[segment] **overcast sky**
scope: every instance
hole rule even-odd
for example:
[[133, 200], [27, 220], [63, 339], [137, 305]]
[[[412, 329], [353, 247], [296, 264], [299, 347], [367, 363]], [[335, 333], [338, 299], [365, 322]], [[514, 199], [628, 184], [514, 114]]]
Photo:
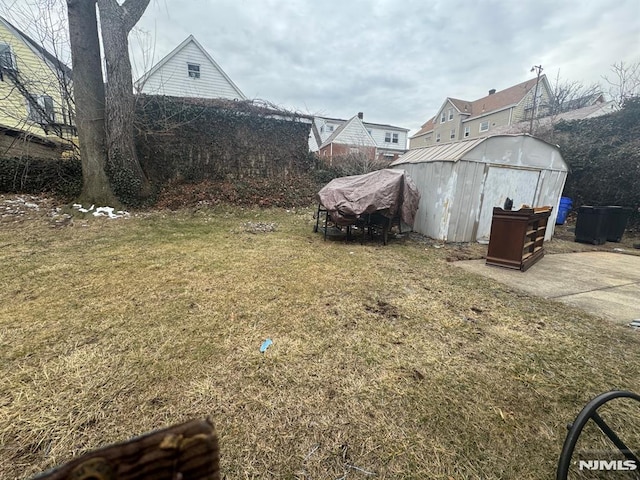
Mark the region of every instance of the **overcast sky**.
[[[237, 0], [152, 0], [130, 40], [135, 80], [192, 33], [247, 97], [267, 100], [281, 106], [309, 113], [347, 119], [362, 110], [367, 121], [397, 125], [415, 131], [436, 112], [447, 96], [471, 100], [485, 96], [492, 87], [501, 90], [535, 76], [529, 71], [533, 65], [541, 65], [551, 81], [559, 71], [563, 79], [592, 83], [600, 80], [614, 62], [640, 60], [640, 0]], [[0, 0], [9, 14], [16, 6], [37, 3], [32, 0]]]

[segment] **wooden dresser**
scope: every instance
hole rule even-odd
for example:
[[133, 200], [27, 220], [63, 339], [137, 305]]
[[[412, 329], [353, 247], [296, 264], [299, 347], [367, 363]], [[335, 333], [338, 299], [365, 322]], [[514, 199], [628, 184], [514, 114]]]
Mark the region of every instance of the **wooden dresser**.
[[490, 237], [486, 264], [500, 266], [525, 271], [544, 255], [544, 239], [549, 218], [553, 207], [526, 208], [510, 211], [495, 207], [493, 213]]

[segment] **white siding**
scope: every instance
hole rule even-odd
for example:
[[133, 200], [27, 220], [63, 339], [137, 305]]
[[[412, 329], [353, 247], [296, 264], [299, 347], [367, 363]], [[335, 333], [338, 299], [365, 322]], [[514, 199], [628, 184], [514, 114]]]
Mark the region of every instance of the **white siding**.
[[[161, 95], [190, 97], [213, 98], [242, 99], [243, 95], [234, 88], [220, 71], [207, 57], [195, 43], [189, 42], [179, 51], [158, 69], [147, 78], [142, 88], [142, 93]], [[188, 63], [200, 64], [200, 78], [189, 77], [187, 67]]]
[[331, 120], [324, 119], [320, 119], [321, 123], [318, 129], [322, 143], [326, 140], [332, 135], [334, 131], [338, 129], [340, 125], [345, 122], [338, 122]]
[[309, 140], [308, 142], [309, 146], [309, 150], [312, 152], [318, 152], [319, 148], [319, 146], [317, 143], [316, 138], [313, 132], [313, 130], [311, 130], [309, 136]]
[[359, 146], [370, 146], [375, 147], [376, 145], [367, 132], [361, 121], [355, 117], [349, 121], [345, 127], [337, 136], [333, 141], [335, 143]]
[[[405, 151], [407, 148], [407, 132], [393, 129], [384, 129], [383, 127], [373, 126], [365, 124], [366, 128], [371, 131], [371, 135], [376, 143], [377, 146], [381, 148], [388, 149]], [[385, 142], [385, 137], [386, 133], [397, 134], [398, 136], [398, 143]]]

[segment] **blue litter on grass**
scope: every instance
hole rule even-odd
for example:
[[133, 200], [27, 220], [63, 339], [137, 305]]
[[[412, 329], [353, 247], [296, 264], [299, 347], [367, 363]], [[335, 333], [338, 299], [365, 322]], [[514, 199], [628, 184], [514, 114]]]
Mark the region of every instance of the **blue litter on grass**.
[[266, 351], [269, 346], [273, 343], [271, 339], [267, 338], [262, 344], [260, 348], [260, 352], [263, 353]]

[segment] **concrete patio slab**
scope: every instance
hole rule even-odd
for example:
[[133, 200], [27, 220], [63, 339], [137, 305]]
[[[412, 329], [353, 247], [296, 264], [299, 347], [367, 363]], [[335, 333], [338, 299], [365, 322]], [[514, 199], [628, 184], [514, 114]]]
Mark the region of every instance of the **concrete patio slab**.
[[640, 318], [640, 256], [627, 255], [608, 252], [582, 252], [564, 254], [546, 255], [526, 272], [486, 265], [484, 260], [460, 261], [453, 264], [468, 271], [482, 275], [534, 295], [557, 300], [619, 323], [625, 324]]

